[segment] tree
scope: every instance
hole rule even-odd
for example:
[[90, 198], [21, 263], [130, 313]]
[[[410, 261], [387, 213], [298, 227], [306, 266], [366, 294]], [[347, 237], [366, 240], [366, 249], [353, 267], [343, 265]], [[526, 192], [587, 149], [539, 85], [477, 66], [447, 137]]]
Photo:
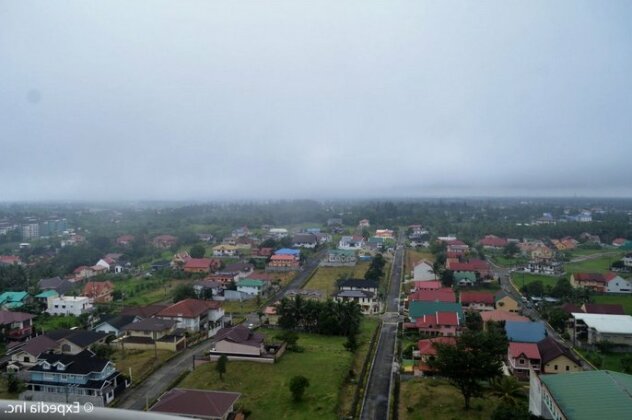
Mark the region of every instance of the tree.
[[445, 270], [443, 271], [442, 271], [440, 276], [441, 282], [444, 287], [452, 287], [452, 286], [454, 282], [454, 278], [453, 271], [449, 270]]
[[519, 405], [526, 397], [523, 386], [521, 385], [519, 381], [512, 376], [504, 376], [490, 380], [491, 394], [500, 398], [501, 403], [515, 407]]
[[491, 420], [528, 420], [532, 418], [541, 418], [539, 417], [534, 417], [529, 413], [528, 408], [524, 403], [516, 406], [507, 404], [501, 401], [492, 413]]
[[224, 374], [226, 373], [227, 369], [228, 359], [226, 355], [222, 354], [219, 358], [216, 364], [215, 368], [216, 370], [219, 374], [221, 380], [223, 381], [224, 379]]
[[477, 331], [482, 331], [483, 327], [483, 321], [479, 312], [471, 311], [465, 313], [465, 325], [468, 330]]
[[347, 340], [344, 344], [345, 349], [350, 352], [354, 354], [358, 347], [358, 344], [357, 339], [355, 334], [351, 334], [347, 336]]
[[192, 298], [194, 299], [198, 297], [193, 286], [189, 285], [179, 285], [174, 290], [173, 300], [175, 303], [188, 298]]
[[277, 335], [276, 338], [287, 343], [287, 349], [290, 351], [295, 351], [297, 347], [297, 342], [299, 338], [297, 334], [295, 332], [291, 331], [283, 331], [282, 333]]
[[632, 354], [628, 354], [624, 356], [620, 359], [621, 370], [622, 369], [624, 373], [631, 374], [632, 374]]
[[544, 286], [542, 281], [538, 280], [535, 281], [527, 284], [520, 289], [527, 294], [529, 296], [543, 296], [544, 292]]
[[430, 366], [437, 371], [438, 375], [447, 378], [451, 384], [459, 389], [464, 399], [465, 409], [469, 411], [471, 398], [482, 394], [482, 381], [488, 381], [502, 375], [502, 363], [507, 346], [506, 338], [495, 332], [481, 332], [466, 330], [457, 340], [455, 345], [447, 344], [435, 344], [437, 351], [437, 357], [429, 362]]
[[503, 249], [503, 255], [510, 258], [514, 257], [520, 250], [518, 246], [514, 241], [507, 243], [507, 244]]
[[555, 285], [552, 289], [550, 294], [554, 297], [562, 299], [569, 300], [573, 297], [575, 293], [575, 289], [571, 285], [569, 280], [565, 278], [561, 278], [557, 280]]
[[203, 258], [205, 254], [206, 250], [204, 246], [197, 244], [190, 248], [189, 255], [193, 258]]
[[560, 308], [558, 307], [554, 307], [549, 310], [546, 314], [546, 318], [549, 323], [556, 331], [561, 332], [565, 330], [566, 325], [566, 321], [569, 319], [570, 315]]
[[308, 378], [301, 375], [296, 376], [292, 377], [289, 384], [289, 388], [293, 398], [295, 402], [302, 400], [305, 391], [310, 384]]

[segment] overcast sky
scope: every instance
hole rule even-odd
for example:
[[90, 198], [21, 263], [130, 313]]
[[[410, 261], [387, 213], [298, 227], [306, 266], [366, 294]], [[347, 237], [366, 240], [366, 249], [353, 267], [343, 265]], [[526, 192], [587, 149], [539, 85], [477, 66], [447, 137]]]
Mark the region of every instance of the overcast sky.
[[632, 1], [586, 1], [365, 1], [358, 3], [335, 1], [50, 1], [0, 0], [0, 197], [0, 201], [23, 200], [294, 198], [485, 195], [593, 195], [632, 196]]

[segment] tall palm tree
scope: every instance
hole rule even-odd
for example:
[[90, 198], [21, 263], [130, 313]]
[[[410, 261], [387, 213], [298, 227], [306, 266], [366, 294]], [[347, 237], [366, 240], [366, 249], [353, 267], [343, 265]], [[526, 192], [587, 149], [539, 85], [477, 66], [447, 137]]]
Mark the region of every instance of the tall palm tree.
[[526, 395], [523, 385], [518, 380], [512, 376], [503, 376], [490, 381], [490, 387], [492, 395], [497, 396], [504, 403], [511, 406], [517, 406], [525, 399]]

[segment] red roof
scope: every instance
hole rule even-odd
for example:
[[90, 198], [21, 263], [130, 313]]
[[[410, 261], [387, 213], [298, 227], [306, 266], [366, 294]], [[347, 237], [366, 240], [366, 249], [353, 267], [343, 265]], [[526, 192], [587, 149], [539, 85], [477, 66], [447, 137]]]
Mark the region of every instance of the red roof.
[[103, 282], [90, 282], [86, 283], [83, 291], [83, 295], [92, 298], [97, 297], [110, 292], [113, 291], [114, 287], [110, 281], [105, 281]]
[[540, 355], [537, 343], [529, 343], [509, 342], [509, 356], [513, 358], [517, 358], [523, 355], [529, 359], [536, 360], [540, 360]]
[[460, 302], [463, 304], [479, 303], [488, 304], [492, 306], [495, 304], [495, 298], [494, 294], [487, 292], [465, 291], [460, 293]]
[[437, 312], [434, 314], [425, 315], [422, 317], [417, 318], [415, 323], [417, 328], [431, 328], [434, 326], [458, 326], [459, 324], [458, 314], [455, 312]]
[[117, 238], [117, 243], [121, 243], [134, 241], [135, 237], [132, 235], [122, 235]]
[[292, 255], [286, 254], [276, 254], [271, 257], [271, 260], [275, 261], [273, 260], [280, 261], [278, 260], [287, 261], [292, 261], [296, 260], [296, 257]]
[[213, 259], [207, 258], [192, 258], [188, 259], [184, 266], [185, 269], [209, 269], [213, 263]]
[[526, 322], [530, 321], [529, 318], [523, 316], [518, 314], [507, 311], [499, 310], [493, 310], [491, 311], [482, 311], [480, 314], [483, 322], [493, 321], [497, 322], [502, 321], [507, 321]]
[[9, 264], [13, 264], [18, 263], [20, 262], [20, 258], [19, 256], [7, 255], [0, 255], [0, 263]]
[[574, 273], [573, 276], [576, 282], [589, 282], [606, 283], [614, 277], [607, 279], [604, 274], [598, 273]]
[[619, 315], [625, 315], [624, 307], [620, 304], [603, 304], [587, 303], [583, 305], [586, 313], [598, 314]]
[[31, 314], [22, 312], [16, 312], [10, 311], [0, 310], [0, 325], [4, 325], [9, 324], [16, 322], [20, 322], [28, 320], [34, 318], [35, 316]]
[[219, 391], [196, 390], [175, 388], [163, 395], [149, 411], [180, 415], [188, 417], [211, 418], [225, 418], [231, 410], [240, 395], [239, 393]]
[[479, 242], [482, 246], [495, 247], [501, 248], [507, 245], [507, 240], [503, 238], [498, 237], [494, 235], [488, 235], [479, 241]]
[[72, 272], [76, 274], [77, 274], [81, 272], [81, 271], [88, 270], [92, 270], [92, 268], [87, 266], [79, 266]]
[[192, 318], [196, 318], [208, 311], [212, 309], [217, 309], [221, 307], [221, 303], [217, 301], [208, 301], [196, 299], [185, 299], [174, 304], [162, 310], [155, 315], [158, 317], [173, 317]]
[[419, 290], [413, 293], [409, 297], [409, 301], [444, 302], [456, 303], [456, 296], [454, 292], [451, 288], [441, 288], [434, 290]]
[[267, 273], [261, 272], [254, 272], [245, 277], [248, 279], [258, 280], [267, 281], [271, 281], [272, 277]]
[[435, 343], [440, 344], [455, 345], [456, 341], [455, 337], [437, 337], [435, 338], [427, 339], [423, 339], [418, 341], [418, 348], [421, 355], [433, 356], [437, 354]]
[[462, 241], [457, 239], [455, 240], [448, 241], [445, 243], [449, 246], [460, 246], [467, 245]]
[[473, 259], [468, 262], [461, 262], [450, 260], [447, 261], [447, 269], [454, 271], [474, 271], [487, 270], [489, 269], [489, 265], [486, 261]]
[[443, 286], [442, 285], [440, 281], [415, 281], [415, 290], [419, 291], [420, 290], [430, 290], [439, 289]]

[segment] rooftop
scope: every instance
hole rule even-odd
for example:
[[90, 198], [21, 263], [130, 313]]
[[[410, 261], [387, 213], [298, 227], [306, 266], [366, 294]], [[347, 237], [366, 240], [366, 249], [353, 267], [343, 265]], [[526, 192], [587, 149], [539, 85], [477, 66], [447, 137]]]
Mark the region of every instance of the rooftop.
[[603, 333], [628, 334], [632, 333], [632, 316], [626, 315], [597, 314], [583, 313], [572, 313], [572, 316], [577, 320], [581, 320], [589, 327]]

